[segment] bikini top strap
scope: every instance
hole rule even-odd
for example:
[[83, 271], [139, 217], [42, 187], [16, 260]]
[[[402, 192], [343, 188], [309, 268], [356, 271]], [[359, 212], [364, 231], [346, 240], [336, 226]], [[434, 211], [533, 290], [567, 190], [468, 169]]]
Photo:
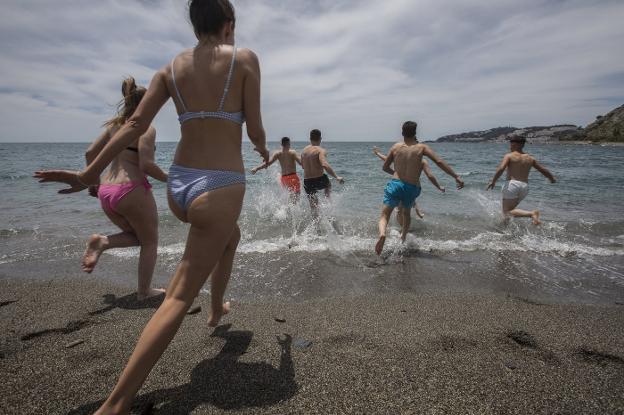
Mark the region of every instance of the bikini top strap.
[[174, 66], [175, 60], [176, 58], [174, 57], [171, 63], [171, 74], [174, 88], [176, 92], [179, 101], [184, 111], [184, 113], [188, 112], [188, 111], [176, 83], [175, 77]]
[[229, 91], [231, 80], [233, 73], [236, 55], [237, 53], [237, 49], [235, 45], [233, 45], [233, 51], [231, 63], [229, 70], [228, 76], [225, 84], [223, 96], [222, 97], [219, 106], [218, 111], [223, 111], [223, 109], [226, 97]]

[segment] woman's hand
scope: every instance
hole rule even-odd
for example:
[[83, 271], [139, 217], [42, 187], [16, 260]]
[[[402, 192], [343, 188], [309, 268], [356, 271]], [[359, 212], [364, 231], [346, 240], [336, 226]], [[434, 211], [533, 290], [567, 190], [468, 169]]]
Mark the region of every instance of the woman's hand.
[[81, 172], [64, 170], [48, 170], [44, 171], [36, 171], [33, 177], [38, 178], [40, 183], [51, 182], [55, 182], [64, 183], [70, 186], [69, 188], [59, 190], [59, 194], [67, 194], [82, 191], [88, 187], [79, 176]]
[[254, 150], [255, 151], [259, 153], [265, 163], [268, 163], [270, 155], [269, 151], [265, 146], [261, 148], [256, 147]]

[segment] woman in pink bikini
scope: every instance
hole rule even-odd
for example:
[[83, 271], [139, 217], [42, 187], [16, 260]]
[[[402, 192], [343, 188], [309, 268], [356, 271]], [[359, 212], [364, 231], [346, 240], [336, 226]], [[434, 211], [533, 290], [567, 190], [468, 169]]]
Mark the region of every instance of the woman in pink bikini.
[[181, 262], [167, 288], [165, 299], [143, 331], [125, 369], [112, 392], [95, 414], [128, 414], [134, 397], [151, 370], [174, 337], [194, 299], [210, 276], [211, 308], [208, 325], [216, 326], [223, 315], [229, 311], [229, 303], [223, 301], [240, 235], [237, 221], [241, 211], [245, 190], [245, 170], [241, 153], [243, 125], [246, 121], [246, 132], [258, 152], [266, 162], [269, 157], [260, 109], [260, 68], [257, 56], [250, 49], [236, 49], [234, 42], [235, 18], [234, 8], [228, 0], [189, 0], [189, 16], [199, 43], [193, 48], [182, 52], [155, 74], [144, 98], [134, 113], [83, 172], [55, 170], [35, 172], [42, 182], [62, 182], [71, 186], [69, 190], [82, 189], [95, 182], [104, 168], [128, 146], [150, 131], [149, 125], [164, 104], [171, 98], [175, 103], [181, 128], [181, 136], [168, 177], [169, 206], [178, 219], [191, 224]]
[[[147, 131], [117, 155], [110, 164], [108, 172], [104, 175], [96, 192], [106, 216], [123, 232], [108, 236], [95, 234], [90, 237], [82, 262], [83, 271], [88, 273], [92, 272], [102, 252], [109, 249], [136, 246], [140, 246], [137, 298], [141, 300], [163, 293], [164, 290], [151, 288], [151, 282], [157, 258], [158, 228], [158, 218], [156, 204], [146, 175], [163, 182], [167, 182], [167, 174], [161, 170], [154, 161], [156, 131], [151, 125]], [[120, 104], [118, 115], [105, 123], [106, 130], [92, 144], [86, 152], [87, 165], [93, 162], [109, 141], [134, 113], [146, 92], [145, 88], [137, 86], [134, 79], [131, 77], [124, 80], [122, 84], [123, 99]], [[95, 188], [90, 188], [92, 195]]]

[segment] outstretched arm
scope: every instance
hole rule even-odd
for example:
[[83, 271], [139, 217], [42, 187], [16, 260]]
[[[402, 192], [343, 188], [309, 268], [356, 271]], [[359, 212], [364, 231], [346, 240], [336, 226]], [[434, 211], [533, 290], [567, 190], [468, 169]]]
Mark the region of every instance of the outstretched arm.
[[387, 156], [382, 153], [381, 152], [379, 148], [375, 146], [373, 149], [373, 154], [374, 154], [378, 157], [383, 161], [385, 161], [387, 157]]
[[271, 165], [277, 160], [279, 152], [275, 152], [269, 160], [262, 163], [254, 168], [251, 169], [251, 173], [254, 174], [258, 171], [264, 169], [268, 168]]
[[494, 176], [488, 185], [486, 189], [487, 190], [493, 189], [497, 181], [505, 170], [507, 169], [509, 162], [509, 156], [505, 155], [502, 160], [498, 167]]
[[391, 175], [394, 175], [395, 172], [393, 168], [391, 167], [393, 163], [394, 159], [394, 146], [393, 146], [387, 156], [386, 156], [382, 170]]
[[68, 184], [71, 188], [60, 191], [65, 193], [79, 190], [97, 182], [101, 173], [121, 151], [145, 133], [156, 115], [170, 97], [166, 84], [166, 68], [163, 68], [154, 76], [146, 93], [134, 113], [128, 120], [115, 134], [83, 172], [67, 171], [62, 170], [40, 171], [35, 172], [35, 177], [40, 179], [40, 182], [60, 182]]
[[90, 145], [85, 154], [86, 163], [87, 167], [97, 156], [111, 139], [111, 128], [109, 127]]
[[[110, 140], [112, 136], [111, 133], [111, 127], [108, 127], [89, 147], [85, 153], [86, 165], [87, 166], [93, 161], [105, 146]], [[89, 194], [94, 197], [98, 197], [98, 184], [89, 186]], [[73, 189], [68, 189], [68, 193], [73, 190], [80, 191], [80, 188], [71, 188]]]
[[139, 157], [139, 167], [143, 173], [153, 178], [162, 182], [166, 182], [169, 176], [155, 163], [155, 148], [156, 130], [151, 126], [146, 133], [140, 137], [138, 145]]
[[555, 183], [556, 181], [555, 177], [553, 176], [551, 172], [540, 164], [534, 159], [533, 162], [533, 167], [534, 167], [543, 175], [550, 180], [551, 183]]
[[263, 125], [261, 114], [261, 78], [259, 61], [257, 55], [249, 49], [241, 49], [239, 55], [246, 71], [244, 83], [243, 99], [244, 110], [246, 119], [247, 133], [250, 140], [254, 145], [254, 151], [258, 152], [263, 159], [264, 163], [269, 161], [269, 152], [266, 146], [266, 134]]
[[297, 162], [302, 168], [303, 166], [301, 159], [300, 154], [295, 151], [294, 154], [296, 163]]
[[425, 174], [431, 183], [438, 189], [442, 192], [444, 193], [446, 188], [442, 187], [441, 187], [433, 173], [429, 164], [426, 160], [423, 160], [423, 170]]
[[457, 184], [457, 188], [460, 189], [464, 187], [464, 183], [461, 179], [447, 163], [441, 158], [428, 146], [424, 144], [424, 155], [431, 159], [434, 162], [446, 173], [455, 179]]
[[327, 173], [333, 177], [340, 183], [344, 183], [344, 179], [341, 177], [336, 175], [336, 174], [332, 168], [327, 160], [325, 151], [320, 151], [319, 156], [319, 160], [322, 166]]

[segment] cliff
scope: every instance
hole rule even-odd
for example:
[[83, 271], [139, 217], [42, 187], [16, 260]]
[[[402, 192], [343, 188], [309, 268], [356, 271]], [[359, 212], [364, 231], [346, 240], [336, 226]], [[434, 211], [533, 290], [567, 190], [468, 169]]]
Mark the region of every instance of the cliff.
[[513, 127], [499, 127], [481, 131], [475, 131], [444, 136], [437, 139], [436, 142], [503, 142], [513, 135], [519, 135], [525, 137], [529, 143], [543, 143], [563, 141], [619, 142], [624, 142], [624, 104], [603, 116], [598, 116], [595, 121], [584, 128], [567, 124], [548, 126], [537, 126], [521, 128]]

